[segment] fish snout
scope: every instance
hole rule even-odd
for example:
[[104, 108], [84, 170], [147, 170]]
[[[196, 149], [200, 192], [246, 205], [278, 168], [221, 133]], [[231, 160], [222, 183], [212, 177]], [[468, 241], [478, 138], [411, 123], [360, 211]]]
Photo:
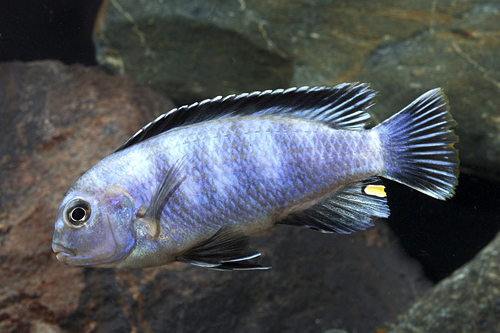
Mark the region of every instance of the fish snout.
[[69, 248], [57, 243], [52, 243], [52, 248], [53, 250], [56, 254], [56, 258], [60, 261], [65, 262], [68, 256], [69, 257], [74, 257], [76, 254], [75, 250]]

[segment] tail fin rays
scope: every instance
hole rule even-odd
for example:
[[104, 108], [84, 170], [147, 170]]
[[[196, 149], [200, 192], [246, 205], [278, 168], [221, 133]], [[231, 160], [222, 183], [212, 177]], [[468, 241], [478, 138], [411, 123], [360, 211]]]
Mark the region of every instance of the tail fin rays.
[[454, 190], [458, 183], [459, 165], [458, 151], [454, 148], [454, 144], [458, 141], [458, 137], [451, 128], [457, 125], [449, 112], [448, 101], [442, 90], [438, 88], [425, 93], [405, 108], [376, 127], [379, 132], [382, 144], [386, 151], [385, 162], [385, 173], [383, 177], [400, 182], [432, 197], [443, 200], [454, 196]]

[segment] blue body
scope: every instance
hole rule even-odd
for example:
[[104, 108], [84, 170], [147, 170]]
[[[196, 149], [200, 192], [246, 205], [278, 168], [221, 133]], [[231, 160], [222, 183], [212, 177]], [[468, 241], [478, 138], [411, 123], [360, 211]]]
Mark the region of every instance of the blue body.
[[[88, 172], [88, 177], [104, 191], [107, 186], [118, 186], [134, 198], [136, 210], [143, 205], [148, 205], [161, 180], [162, 166], [171, 165], [185, 156], [189, 161], [185, 169], [186, 178], [164, 208], [161, 220], [162, 230], [158, 240], [151, 240], [146, 226], [137, 226], [137, 244], [133, 253], [117, 265], [121, 267], [143, 266], [146, 261], [152, 266], [165, 264], [223, 226], [230, 225], [249, 234], [270, 228], [289, 213], [309, 207], [345, 184], [381, 173], [383, 166], [377, 132], [371, 131], [335, 130], [323, 124], [297, 120], [256, 118], [216, 121], [193, 125], [171, 131], [109, 156]], [[84, 176], [74, 187], [80, 191], [79, 182], [87, 183], [89, 179]]]
[[[349, 232], [366, 228], [374, 218], [389, 216], [386, 198], [373, 198], [379, 195], [362, 181], [379, 176], [399, 181], [436, 198], [442, 199], [452, 196], [458, 173], [458, 155], [452, 144], [458, 140], [450, 128], [454, 123], [448, 112], [445, 97], [437, 88], [423, 95], [404, 110], [370, 131], [362, 128], [369, 116], [362, 108], [373, 96], [363, 85], [343, 85], [337, 88], [285, 91], [283, 95], [292, 93], [297, 102], [290, 103], [299, 110], [291, 116], [282, 116], [272, 110], [250, 114], [216, 118], [176, 127], [146, 138], [133, 137], [131, 144], [104, 159], [80, 178], [69, 191], [62, 203], [56, 221], [53, 245], [59, 259], [70, 265], [87, 265], [105, 267], [148, 267], [161, 265], [180, 260], [207, 267], [225, 265], [234, 270], [234, 262], [254, 258], [246, 249], [247, 235], [274, 227], [278, 222], [306, 226], [328, 232]], [[303, 108], [300, 103], [307, 105], [307, 94], [324, 93], [328, 102], [311, 109]], [[241, 245], [235, 246], [225, 238], [229, 230]], [[281, 96], [282, 90], [263, 97], [275, 98]], [[232, 98], [237, 102], [257, 96], [246, 96]], [[213, 257], [220, 247], [221, 255], [217, 262]], [[147, 127], [137, 134], [148, 135]], [[151, 126], [163, 122], [160, 116]], [[287, 106], [282, 108], [285, 115], [291, 109]], [[207, 241], [216, 245], [207, 250]], [[225, 103], [216, 98], [212, 103]], [[257, 267], [252, 263], [242, 268]], [[239, 253], [232, 257], [231, 250]]]

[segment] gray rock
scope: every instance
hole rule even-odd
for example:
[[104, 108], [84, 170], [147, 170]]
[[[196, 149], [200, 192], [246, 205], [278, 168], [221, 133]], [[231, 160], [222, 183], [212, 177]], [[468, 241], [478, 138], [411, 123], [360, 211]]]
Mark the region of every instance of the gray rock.
[[421, 93], [437, 86], [442, 86], [449, 97], [453, 113], [459, 123], [462, 170], [487, 177], [497, 177], [500, 164], [500, 68], [497, 56], [500, 52], [500, 8], [497, 1], [439, 1], [431, 0], [404, 2], [394, 0], [372, 1], [264, 1], [165, 1], [111, 0], [104, 3], [96, 23], [94, 39], [99, 63], [115, 72], [125, 72], [140, 82], [175, 99], [195, 101], [204, 98], [247, 91], [307, 85], [332, 85], [346, 81], [370, 82], [376, 90], [381, 91], [380, 105], [373, 109], [377, 119], [382, 120], [407, 104]]
[[[500, 169], [500, 91], [500, 64], [492, 60], [497, 58], [500, 53], [500, 43], [490, 44], [489, 37], [480, 37], [476, 38], [464, 36], [460, 29], [437, 33], [426, 32], [405, 42], [391, 43], [381, 47], [366, 59], [362, 70], [354, 76], [354, 80], [362, 80], [372, 83], [373, 89], [381, 91], [379, 103], [372, 109], [378, 120], [383, 120], [402, 108], [426, 90], [442, 86], [449, 100], [452, 113], [459, 125], [457, 131], [461, 141], [457, 144], [460, 154], [462, 172], [496, 178]], [[494, 15], [500, 21], [500, 15]]]
[[442, 15], [435, 14], [430, 0], [405, 4], [394, 0], [374, 2], [358, 1], [341, 2], [319, 1], [270, 2], [266, 1], [148, 1], [126, 0], [104, 2], [96, 23], [94, 39], [99, 63], [116, 72], [125, 72], [138, 80], [174, 98], [201, 98], [230, 93], [305, 84], [330, 85], [349, 78], [359, 69], [364, 57], [381, 43], [392, 40], [404, 40], [438, 22]]
[[[288, 86], [293, 73], [293, 67], [289, 56], [275, 47], [269, 47], [265, 39], [265, 22], [261, 19], [252, 17], [252, 11], [241, 11], [238, 1], [195, 2], [177, 1], [172, 2], [154, 1], [141, 2], [133, 1], [109, 1], [104, 3], [96, 23], [95, 42], [98, 62], [115, 73], [126, 73], [140, 82], [177, 99], [196, 100], [221, 94], [225, 95], [250, 89], [254, 90], [264, 87], [276, 87]], [[233, 29], [234, 25], [248, 26], [252, 33], [249, 34], [245, 30]], [[261, 29], [257, 44], [251, 37], [253, 33], [257, 33]], [[221, 22], [214, 26], [213, 21]], [[256, 20], [261, 23], [252, 24]]]
[[500, 332], [500, 233], [496, 238], [478, 254], [474, 260], [456, 271], [449, 277], [442, 281], [417, 302], [408, 310], [387, 327], [386, 333], [421, 332]]

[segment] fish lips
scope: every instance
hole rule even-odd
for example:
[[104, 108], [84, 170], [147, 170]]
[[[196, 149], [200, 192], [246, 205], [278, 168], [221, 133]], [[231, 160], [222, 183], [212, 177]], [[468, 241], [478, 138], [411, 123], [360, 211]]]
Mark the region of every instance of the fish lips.
[[56, 254], [56, 258], [60, 261], [65, 262], [68, 256], [69, 257], [73, 257], [77, 254], [74, 250], [57, 243], [52, 243], [52, 248], [53, 250]]

